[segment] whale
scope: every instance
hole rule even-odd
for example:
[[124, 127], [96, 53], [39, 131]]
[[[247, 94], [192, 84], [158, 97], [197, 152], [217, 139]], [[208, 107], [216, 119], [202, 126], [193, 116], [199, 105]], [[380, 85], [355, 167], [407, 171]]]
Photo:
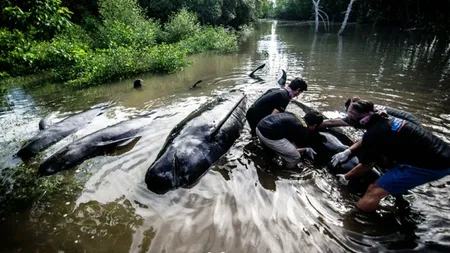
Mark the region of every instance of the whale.
[[204, 104], [190, 114], [174, 128], [169, 134], [164, 145], [154, 161], [147, 170], [145, 177], [145, 182], [148, 189], [157, 194], [163, 194], [181, 187], [186, 188], [192, 188], [202, 177], [215, 162], [229, 150], [239, 136], [244, 124], [247, 100], [247, 96], [242, 92], [238, 90], [234, 90], [229, 93], [217, 97], [211, 101]]
[[[311, 147], [319, 154], [317, 158], [322, 159], [329, 161], [333, 155], [343, 151], [350, 146], [343, 144], [341, 140], [334, 134], [330, 132], [324, 131], [319, 131], [311, 136], [309, 141]], [[336, 174], [342, 174], [347, 172], [354, 168], [359, 163], [359, 159], [355, 156], [354, 156], [349, 159], [338, 166], [332, 166], [331, 163], [327, 163], [331, 171]]]
[[97, 116], [102, 114], [106, 108], [111, 104], [109, 103], [103, 103], [94, 106], [87, 110], [80, 113], [76, 114], [50, 126], [41, 126], [45, 128], [38, 132], [35, 136], [30, 139], [21, 147], [16, 155], [23, 159], [27, 159], [31, 158], [40, 152], [51, 146], [64, 138], [80, 129], [93, 120]]
[[[348, 148], [355, 142], [347, 136], [340, 128], [330, 128], [328, 129], [321, 129], [311, 134], [308, 138], [308, 142], [311, 148], [317, 152], [316, 159], [319, 163], [324, 163], [332, 174], [345, 174], [359, 164], [359, 160], [358, 156], [354, 156], [346, 161], [335, 166], [331, 165], [331, 160], [332, 156]], [[365, 190], [367, 186], [381, 176], [382, 169], [377, 166], [372, 168], [371, 172], [356, 180], [351, 181], [351, 187]], [[291, 100], [292, 103], [296, 105], [306, 113], [313, 110], [312, 108], [301, 102], [296, 100]], [[325, 115], [323, 119], [326, 119]]]
[[132, 119], [123, 121], [97, 131], [78, 139], [62, 148], [43, 161], [40, 165], [38, 170], [39, 176], [48, 176], [73, 167], [80, 164], [86, 159], [112, 152], [118, 148], [125, 147], [129, 144], [134, 143], [142, 137], [141, 132], [152, 122], [153, 118], [149, 116], [155, 112], [152, 112], [145, 115]]

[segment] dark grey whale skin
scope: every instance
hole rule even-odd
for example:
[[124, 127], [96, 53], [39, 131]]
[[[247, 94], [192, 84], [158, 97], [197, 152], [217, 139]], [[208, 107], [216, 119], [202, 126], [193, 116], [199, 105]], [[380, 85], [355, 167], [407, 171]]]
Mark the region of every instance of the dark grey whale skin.
[[81, 163], [85, 160], [114, 150], [115, 148], [126, 145], [138, 138], [141, 138], [140, 133], [142, 129], [149, 125], [153, 118], [149, 117], [150, 113], [145, 116], [136, 118], [120, 122], [116, 124], [97, 131], [81, 138], [67, 145], [41, 163], [39, 169], [39, 174], [42, 176], [46, 176], [54, 174], [61, 171], [69, 169]]
[[17, 153], [18, 156], [23, 159], [28, 159], [34, 156], [38, 153], [42, 151], [71, 134], [75, 132], [83, 127], [96, 117], [104, 112], [104, 111], [110, 104], [100, 104], [90, 109], [74, 115], [57, 123], [53, 125], [49, 126], [42, 130], [24, 144]]
[[[334, 166], [331, 165], [331, 159], [333, 155], [346, 149], [354, 143], [341, 129], [335, 128], [330, 128], [326, 129], [321, 129], [311, 134], [308, 140], [309, 146], [315, 150], [317, 154], [315, 160], [320, 163], [327, 165], [328, 170], [333, 174], [345, 174], [359, 164], [359, 160], [357, 156], [355, 156], [341, 164]], [[358, 191], [365, 191], [368, 185], [376, 180], [380, 175], [379, 173], [381, 169], [377, 167], [373, 170], [357, 179], [350, 181], [350, 186]], [[310, 111], [313, 109], [303, 103], [295, 100], [290, 101], [301, 108], [305, 113]]]
[[158, 194], [164, 194], [169, 191], [182, 187], [189, 188], [196, 184], [198, 181], [219, 158], [226, 153], [240, 135], [241, 130], [244, 124], [247, 98], [241, 91], [233, 91], [210, 102], [205, 104], [191, 114], [174, 128], [167, 139], [166, 142], [153, 163], [148, 169], [145, 178], [145, 182], [149, 190]]

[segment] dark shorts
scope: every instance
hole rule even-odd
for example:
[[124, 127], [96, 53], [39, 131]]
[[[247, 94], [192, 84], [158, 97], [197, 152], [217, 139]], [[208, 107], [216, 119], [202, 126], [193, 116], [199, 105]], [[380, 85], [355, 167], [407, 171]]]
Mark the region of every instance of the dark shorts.
[[376, 182], [378, 185], [393, 195], [400, 194], [404, 194], [408, 190], [412, 189], [420, 185], [433, 181], [437, 180], [450, 174], [450, 168], [441, 170], [434, 170], [419, 168], [404, 164], [398, 164], [378, 179]]

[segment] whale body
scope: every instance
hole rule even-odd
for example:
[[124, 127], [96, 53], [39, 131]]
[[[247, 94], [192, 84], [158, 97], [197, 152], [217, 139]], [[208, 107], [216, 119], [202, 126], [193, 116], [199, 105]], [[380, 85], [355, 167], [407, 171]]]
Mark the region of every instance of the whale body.
[[108, 105], [109, 104], [102, 104], [95, 106], [88, 110], [77, 114], [61, 121], [53, 125], [49, 126], [42, 130], [23, 145], [17, 153], [17, 155], [23, 159], [28, 159], [34, 156], [41, 151], [42, 151], [59, 141], [71, 134], [75, 132], [83, 127], [96, 117], [104, 112]]
[[153, 163], [148, 169], [145, 178], [145, 182], [149, 190], [158, 194], [163, 194], [171, 190], [181, 187], [189, 188], [196, 184], [196, 183], [220, 157], [226, 153], [238, 137], [244, 124], [247, 98], [241, 91], [233, 91], [225, 95], [218, 97], [212, 101], [205, 104], [192, 113], [175, 127], [168, 136], [166, 142]]
[[85, 136], [67, 145], [41, 163], [39, 167], [39, 174], [45, 176], [54, 174], [63, 170], [69, 169], [81, 163], [86, 159], [109, 152], [114, 151], [115, 148], [125, 146], [133, 142], [137, 139], [141, 137], [140, 132], [144, 128], [154, 119], [148, 115], [124, 121], [123, 121]]

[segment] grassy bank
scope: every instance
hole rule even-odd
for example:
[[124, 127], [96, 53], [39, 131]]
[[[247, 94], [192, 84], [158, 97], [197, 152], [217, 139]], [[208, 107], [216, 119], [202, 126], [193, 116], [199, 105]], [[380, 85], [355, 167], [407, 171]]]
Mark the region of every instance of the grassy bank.
[[[166, 23], [162, 24], [154, 20], [146, 18], [143, 12], [135, 0], [101, 0], [99, 4], [100, 18], [86, 19], [82, 26], [73, 24], [67, 20], [71, 12], [63, 7], [56, 11], [58, 23], [63, 24], [51, 35], [45, 36], [36, 32], [37, 26], [32, 26], [29, 32], [0, 28], [0, 79], [12, 76], [20, 76], [40, 72], [45, 70], [50, 72], [54, 81], [61, 82], [73, 86], [86, 86], [100, 84], [146, 72], [159, 73], [169, 73], [177, 71], [190, 64], [186, 56], [210, 50], [222, 53], [232, 52], [237, 49], [238, 35], [236, 31], [228, 30], [223, 27], [201, 26], [196, 15], [184, 9], [172, 15]], [[46, 37], [51, 37], [51, 39], [40, 39]]]

